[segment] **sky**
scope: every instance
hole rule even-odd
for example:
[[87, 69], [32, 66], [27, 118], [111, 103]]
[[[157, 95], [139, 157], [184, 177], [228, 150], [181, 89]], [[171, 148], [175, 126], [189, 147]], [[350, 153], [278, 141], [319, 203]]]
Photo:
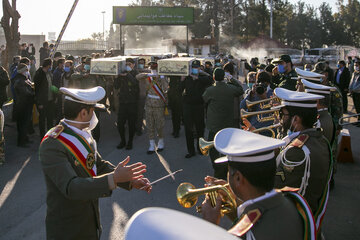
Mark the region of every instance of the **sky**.
[[[17, 8], [21, 16], [19, 23], [19, 29], [21, 34], [43, 34], [48, 38], [48, 32], [56, 32], [56, 37], [57, 37], [71, 8], [74, 0], [17, 0]], [[105, 11], [104, 17], [105, 19], [105, 31], [108, 31], [112, 20], [112, 6], [126, 6], [132, 2], [132, 0], [80, 0], [65, 32], [62, 40], [75, 40], [90, 37], [93, 32], [103, 32], [103, 16], [102, 12]], [[306, 0], [302, 0], [307, 4], [311, 4], [317, 7], [325, 0], [316, 1]], [[337, 0], [330, 0], [326, 1], [331, 5], [333, 11], [337, 9], [335, 4]], [[296, 3], [298, 0], [288, 0], [292, 3]], [[2, 1], [0, 1], [1, 10], [2, 8]], [[0, 14], [2, 17], [2, 10]]]

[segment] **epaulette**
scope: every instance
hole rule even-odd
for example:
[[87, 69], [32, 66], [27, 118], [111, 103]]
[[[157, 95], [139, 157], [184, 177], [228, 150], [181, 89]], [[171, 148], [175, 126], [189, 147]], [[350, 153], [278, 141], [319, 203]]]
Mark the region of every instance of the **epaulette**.
[[276, 192], [282, 193], [283, 192], [298, 192], [299, 190], [299, 188], [295, 188], [286, 186], [285, 187], [280, 189], [276, 189]]
[[302, 148], [306, 141], [307, 141], [309, 137], [310, 136], [306, 134], [302, 134], [300, 135], [295, 139], [291, 142], [290, 146], [296, 147], [298, 148]]
[[254, 209], [252, 210], [251, 210], [241, 218], [237, 224], [229, 230], [227, 231], [230, 233], [236, 236], [240, 237], [242, 236], [252, 228], [259, 219], [261, 217], [261, 213], [259, 209]]
[[48, 135], [49, 138], [51, 138], [55, 139], [61, 134], [64, 129], [65, 128], [61, 125], [58, 125], [56, 126], [49, 131], [47, 135]]

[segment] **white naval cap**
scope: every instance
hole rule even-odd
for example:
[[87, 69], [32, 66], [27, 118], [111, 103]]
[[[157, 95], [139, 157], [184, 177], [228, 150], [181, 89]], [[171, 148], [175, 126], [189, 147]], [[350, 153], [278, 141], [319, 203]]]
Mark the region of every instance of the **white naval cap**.
[[305, 88], [305, 92], [310, 93], [314, 93], [322, 95], [326, 95], [330, 94], [331, 91], [335, 91], [337, 89], [334, 87], [328, 86], [320, 84], [318, 84], [308, 81], [304, 79], [301, 80]]
[[125, 229], [125, 240], [196, 240], [200, 239], [215, 240], [221, 239], [226, 240], [237, 240], [238, 238], [232, 235], [222, 228], [200, 218], [178, 211], [170, 209], [155, 207], [141, 209], [133, 215], [128, 222]]
[[303, 70], [299, 68], [295, 68], [295, 70], [297, 73], [299, 78], [301, 78], [310, 80], [320, 82], [323, 80], [321, 79], [325, 77], [325, 75], [314, 72], [308, 71]]
[[273, 107], [275, 108], [279, 108], [287, 106], [301, 107], [308, 108], [316, 108], [317, 106], [317, 100], [325, 98], [323, 97], [325, 96], [313, 94], [305, 92], [301, 92], [293, 91], [287, 89], [281, 88], [275, 88], [274, 93], [277, 97], [281, 99], [281, 105]]
[[104, 88], [103, 88], [99, 86], [93, 88], [87, 89], [81, 89], [69, 88], [61, 87], [60, 90], [65, 96], [65, 99], [68, 100], [88, 105], [92, 105], [97, 108], [105, 108], [103, 104], [98, 104], [97, 102], [101, 100], [105, 97], [105, 92]]
[[215, 160], [215, 163], [232, 162], [240, 162], [247, 163], [260, 162], [270, 160], [274, 158], [275, 154], [273, 150], [285, 145], [285, 141], [268, 137], [262, 135], [239, 129], [235, 128], [227, 128], [222, 130], [217, 133], [214, 139], [214, 145], [217, 151], [227, 156]]

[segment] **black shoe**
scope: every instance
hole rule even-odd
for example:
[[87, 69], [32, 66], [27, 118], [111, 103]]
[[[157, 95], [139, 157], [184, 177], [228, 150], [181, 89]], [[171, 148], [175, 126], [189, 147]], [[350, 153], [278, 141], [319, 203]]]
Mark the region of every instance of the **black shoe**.
[[124, 142], [120, 142], [119, 146], [118, 144], [116, 148], [119, 149], [121, 149], [125, 147], [126, 145], [126, 143]]
[[157, 152], [161, 152], [165, 149], [163, 148], [159, 148], [158, 147]]
[[196, 155], [194, 154], [196, 153], [189, 153], [185, 155], [185, 158], [190, 158]]
[[126, 147], [126, 150], [131, 150], [133, 147], [132, 143], [128, 143]]
[[155, 151], [152, 151], [148, 150], [147, 153], [148, 154], [150, 155], [151, 154], [155, 153]]

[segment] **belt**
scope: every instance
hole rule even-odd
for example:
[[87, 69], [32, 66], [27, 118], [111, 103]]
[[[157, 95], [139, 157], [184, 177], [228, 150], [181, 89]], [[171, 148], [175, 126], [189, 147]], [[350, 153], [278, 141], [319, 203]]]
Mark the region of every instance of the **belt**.
[[156, 95], [149, 94], [147, 95], [149, 98], [156, 99], [160, 99], [160, 97]]

